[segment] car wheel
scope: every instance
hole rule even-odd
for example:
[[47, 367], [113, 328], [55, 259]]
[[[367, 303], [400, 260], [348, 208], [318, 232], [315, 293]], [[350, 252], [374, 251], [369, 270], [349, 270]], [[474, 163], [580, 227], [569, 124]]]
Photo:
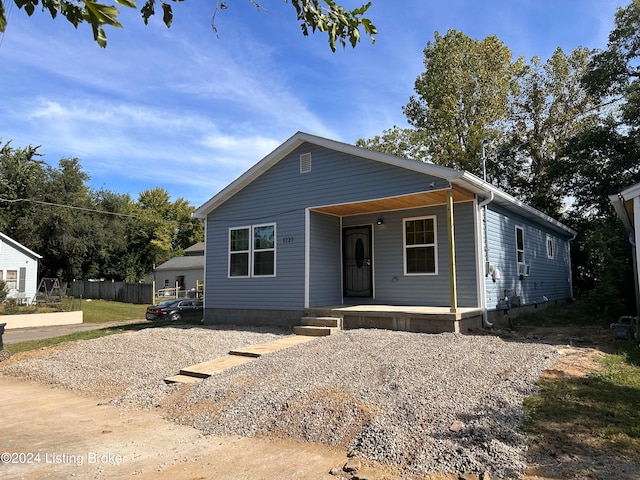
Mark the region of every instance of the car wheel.
[[172, 321], [180, 321], [181, 319], [181, 315], [178, 313], [174, 313], [170, 315], [169, 320]]

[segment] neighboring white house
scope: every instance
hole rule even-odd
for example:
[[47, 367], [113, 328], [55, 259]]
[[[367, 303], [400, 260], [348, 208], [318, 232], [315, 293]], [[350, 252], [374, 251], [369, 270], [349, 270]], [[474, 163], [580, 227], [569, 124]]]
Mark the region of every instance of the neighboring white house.
[[156, 290], [170, 289], [175, 288], [177, 284], [180, 291], [191, 291], [195, 292], [202, 285], [204, 278], [204, 242], [200, 242], [185, 249], [185, 256], [175, 257], [156, 267], [154, 273], [154, 279], [156, 286]]
[[626, 189], [619, 193], [609, 197], [615, 209], [618, 216], [624, 225], [628, 233], [633, 256], [634, 278], [636, 296], [637, 314], [640, 318], [640, 270], [639, 266], [640, 252], [640, 184], [636, 184]]
[[11, 238], [0, 232], [0, 280], [6, 282], [7, 288], [9, 293], [7, 298], [16, 298], [27, 303], [31, 303], [37, 291], [37, 285], [38, 261], [42, 256], [34, 252]]

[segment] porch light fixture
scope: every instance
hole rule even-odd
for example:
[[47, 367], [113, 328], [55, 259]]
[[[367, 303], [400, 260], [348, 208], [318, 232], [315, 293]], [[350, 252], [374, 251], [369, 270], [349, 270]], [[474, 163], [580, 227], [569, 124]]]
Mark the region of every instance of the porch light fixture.
[[384, 222], [382, 218], [379, 218], [377, 221], [377, 225], [383, 225]]

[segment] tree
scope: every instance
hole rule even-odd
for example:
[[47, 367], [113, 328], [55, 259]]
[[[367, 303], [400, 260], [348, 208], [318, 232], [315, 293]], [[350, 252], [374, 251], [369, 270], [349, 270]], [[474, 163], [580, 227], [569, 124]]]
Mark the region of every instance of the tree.
[[[330, 47], [335, 52], [337, 41], [345, 48], [347, 41], [354, 47], [360, 40], [360, 25], [373, 43], [377, 31], [371, 20], [363, 16], [371, 5], [371, 2], [351, 10], [347, 10], [333, 0], [284, 0], [295, 8], [303, 35], [308, 36], [310, 31], [314, 32], [318, 30], [327, 33]], [[60, 14], [77, 28], [80, 23], [88, 23], [92, 28], [94, 40], [102, 47], [106, 47], [107, 39], [103, 26], [122, 27], [118, 20], [119, 11], [117, 5], [130, 8], [137, 8], [137, 0], [115, 0], [115, 3], [103, 3], [97, 0], [41, 0], [42, 8], [50, 13], [51, 17], [55, 18]], [[140, 12], [145, 25], [155, 13], [156, 3], [160, 3], [163, 21], [167, 27], [171, 26], [173, 19], [172, 4], [165, 0], [144, 0]], [[40, 0], [12, 0], [19, 8], [23, 8], [29, 16], [33, 14]], [[212, 27], [216, 31], [215, 18], [218, 11], [230, 8], [225, 1], [215, 0]], [[4, 3], [0, 3], [0, 33], [4, 32], [7, 24], [6, 12], [4, 10]], [[248, 0], [258, 8], [264, 8], [254, 0]], [[182, 0], [171, 0], [175, 3], [184, 1]]]
[[581, 80], [587, 70], [590, 54], [586, 48], [577, 48], [568, 55], [559, 47], [544, 64], [536, 55], [517, 78], [518, 86], [510, 103], [510, 111], [506, 129], [497, 143], [495, 162], [509, 166], [511, 173], [508, 178], [509, 185], [503, 186], [517, 196], [527, 200], [528, 204], [554, 217], [561, 213], [566, 195], [565, 186], [557, 180], [564, 175], [563, 157], [559, 154], [568, 139], [587, 126], [597, 123], [596, 100], [582, 87]]
[[37, 205], [22, 201], [26, 198], [42, 200], [46, 178], [46, 164], [39, 159], [38, 147], [13, 148], [10, 141], [0, 147], [0, 230], [13, 238], [20, 239], [29, 239], [28, 243], [20, 242], [37, 251], [40, 245], [38, 240], [40, 237], [35, 219], [40, 217], [40, 210]]
[[490, 36], [481, 41], [470, 38], [462, 32], [452, 30], [442, 36], [436, 32], [434, 41], [428, 43], [424, 51], [425, 70], [415, 81], [415, 93], [403, 110], [409, 122], [418, 132], [407, 136], [413, 140], [417, 139], [421, 142], [410, 150], [423, 155], [415, 159], [432, 161], [437, 164], [470, 171], [478, 174], [481, 170], [480, 154], [482, 141], [496, 136], [499, 132], [499, 123], [506, 118], [509, 96], [514, 86], [513, 79], [522, 68], [521, 59], [513, 63], [510, 49], [494, 36]]
[[140, 220], [140, 229], [132, 234], [131, 243], [136, 249], [145, 253], [140, 260], [145, 263], [149, 271], [156, 265], [160, 264], [177, 255], [181, 255], [184, 249], [199, 241], [203, 241], [204, 231], [202, 222], [198, 219], [192, 218], [191, 214], [195, 209], [182, 197], [171, 203], [169, 193], [161, 187], [142, 191], [139, 196], [135, 214]]
[[17, 150], [8, 143], [0, 147], [0, 229], [24, 245], [42, 255], [40, 276], [57, 277], [67, 281], [80, 278], [102, 278], [131, 281], [141, 280], [152, 271], [153, 265], [180, 254], [190, 245], [203, 240], [204, 230], [201, 221], [190, 217], [194, 209], [182, 197], [172, 203], [166, 190], [158, 188], [142, 192], [138, 201], [133, 201], [128, 194], [116, 194], [105, 189], [95, 192], [87, 185], [89, 178], [77, 158], [62, 158], [55, 168], [38, 159], [37, 146]]

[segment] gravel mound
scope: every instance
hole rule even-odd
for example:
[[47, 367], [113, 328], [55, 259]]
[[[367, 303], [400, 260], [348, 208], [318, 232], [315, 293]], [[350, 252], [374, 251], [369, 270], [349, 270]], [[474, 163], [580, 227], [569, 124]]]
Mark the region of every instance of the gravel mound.
[[230, 349], [278, 339], [290, 334], [287, 330], [272, 328], [256, 328], [249, 331], [230, 326], [204, 327], [177, 326], [170, 328], [152, 328], [66, 344], [56, 348], [48, 349], [38, 355], [0, 365], [1, 373], [59, 386], [92, 395], [112, 397], [122, 395], [127, 389], [144, 390], [157, 386], [164, 387], [163, 379], [177, 373], [180, 368], [226, 355]]
[[281, 332], [265, 330], [239, 331], [221, 327], [213, 329], [153, 329], [83, 342], [0, 368], [0, 372], [34, 379], [92, 393], [114, 391], [112, 404], [136, 408], [161, 407], [169, 418], [215, 435], [274, 435], [345, 448], [349, 454], [387, 464], [400, 465], [407, 474], [425, 475], [432, 472], [487, 472], [494, 478], [519, 478], [525, 467], [526, 439], [519, 427], [524, 419], [521, 407], [523, 398], [534, 391], [537, 377], [557, 360], [559, 353], [550, 345], [504, 341], [496, 337], [453, 334], [430, 335], [380, 330], [351, 330], [283, 350], [230, 369], [192, 386], [166, 386], [161, 380], [184, 366], [221, 356], [232, 348], [271, 340]]

